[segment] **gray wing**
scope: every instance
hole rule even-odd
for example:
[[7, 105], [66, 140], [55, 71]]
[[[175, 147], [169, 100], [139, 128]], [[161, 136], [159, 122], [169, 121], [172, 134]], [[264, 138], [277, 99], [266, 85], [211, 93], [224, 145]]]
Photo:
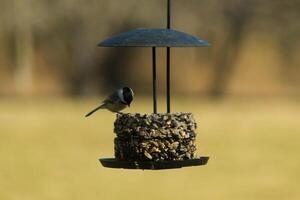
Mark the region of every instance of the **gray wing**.
[[108, 103], [115, 103], [119, 101], [120, 101], [120, 99], [118, 95], [118, 91], [116, 91], [110, 95], [108, 96], [110, 97], [108, 97], [102, 102], [103, 104]]

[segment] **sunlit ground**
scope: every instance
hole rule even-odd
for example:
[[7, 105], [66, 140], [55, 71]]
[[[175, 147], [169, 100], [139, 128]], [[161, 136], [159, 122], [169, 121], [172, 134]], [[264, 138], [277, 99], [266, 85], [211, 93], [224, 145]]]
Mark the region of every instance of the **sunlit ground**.
[[[211, 159], [206, 166], [160, 171], [122, 170], [103, 168], [98, 161], [98, 157], [113, 157], [113, 123], [115, 116], [107, 111], [102, 111], [87, 119], [82, 116], [97, 104], [97, 100], [70, 100], [66, 99], [30, 100], [13, 100], [5, 99], [0, 101], [0, 199], [7, 200], [94, 200], [134, 199], [153, 200], [165, 199], [180, 200], [184, 199], [219, 200], [279, 200], [286, 199], [293, 200], [300, 199], [299, 187], [300, 179], [300, 103], [296, 101], [263, 99], [259, 100], [240, 100], [210, 101], [206, 99], [195, 100], [178, 100], [173, 102], [173, 111], [192, 111], [198, 123], [198, 155], [209, 155]], [[143, 99], [137, 99], [128, 112], [151, 112], [151, 102]]]

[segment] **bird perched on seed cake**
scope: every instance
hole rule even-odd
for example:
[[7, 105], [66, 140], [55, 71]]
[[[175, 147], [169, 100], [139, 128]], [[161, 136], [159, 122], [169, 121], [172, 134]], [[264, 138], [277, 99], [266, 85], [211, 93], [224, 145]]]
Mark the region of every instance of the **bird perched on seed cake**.
[[131, 88], [127, 87], [123, 87], [123, 88], [118, 89], [102, 102], [102, 104], [85, 115], [86, 118], [95, 112], [100, 109], [106, 109], [112, 112], [116, 112], [118, 113], [122, 110], [126, 108], [127, 106], [130, 107], [130, 105], [133, 99], [134, 95], [133, 91]]

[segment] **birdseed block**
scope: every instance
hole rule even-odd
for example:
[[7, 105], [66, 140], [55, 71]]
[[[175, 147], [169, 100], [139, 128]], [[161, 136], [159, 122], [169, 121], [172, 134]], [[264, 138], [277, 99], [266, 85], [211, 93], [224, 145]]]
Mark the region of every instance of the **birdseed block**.
[[196, 140], [196, 130], [197, 126], [192, 114], [190, 113], [183, 113], [176, 113], [143, 114], [136, 113], [134, 114], [128, 113], [117, 114], [117, 118], [114, 124], [114, 131], [117, 137], [114, 139], [115, 149], [115, 157], [120, 160], [135, 161], [142, 161], [175, 160], [192, 159], [196, 157], [195, 153], [196, 149], [195, 138]]

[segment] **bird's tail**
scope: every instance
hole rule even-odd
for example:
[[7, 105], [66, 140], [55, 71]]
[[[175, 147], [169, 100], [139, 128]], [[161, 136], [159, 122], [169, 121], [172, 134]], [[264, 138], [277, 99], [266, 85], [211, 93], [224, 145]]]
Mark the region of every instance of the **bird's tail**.
[[104, 108], [104, 105], [103, 104], [98, 107], [94, 109], [84, 116], [87, 117], [91, 115], [98, 110]]

